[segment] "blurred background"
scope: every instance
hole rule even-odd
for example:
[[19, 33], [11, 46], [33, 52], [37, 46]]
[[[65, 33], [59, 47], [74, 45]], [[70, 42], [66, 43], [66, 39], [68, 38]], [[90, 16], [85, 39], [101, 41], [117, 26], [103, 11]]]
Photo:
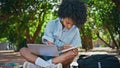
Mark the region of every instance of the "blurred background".
[[[51, 20], [56, 18], [57, 16], [57, 11], [59, 6], [61, 2], [61, 0], [0, 0], [0, 50], [10, 50], [19, 51], [19, 49], [25, 46], [26, 46], [27, 43], [42, 43], [41, 40], [41, 38], [44, 32], [44, 29], [47, 23]], [[87, 9], [87, 20], [85, 24], [85, 25], [80, 28], [79, 27], [82, 40], [82, 47], [80, 47], [86, 50], [86, 51], [94, 48], [95, 47], [107, 47], [118, 50], [119, 53], [120, 45], [120, 0], [81, 0], [85, 2]]]
[[[20, 55], [18, 51], [21, 49], [19, 48], [26, 47], [27, 42], [28, 43], [43, 43], [41, 42], [41, 38], [43, 35], [45, 26], [49, 21], [54, 19], [57, 18], [57, 11], [59, 6], [61, 2], [61, 0], [0, 0], [0, 60], [1, 60], [0, 62], [10, 61], [10, 59], [13, 59], [13, 61], [21, 61], [21, 63], [25, 61]], [[108, 51], [110, 50], [108, 49], [115, 50], [115, 53], [120, 54], [120, 0], [80, 0], [85, 2], [87, 9], [87, 20], [85, 24], [80, 29], [80, 33], [82, 41], [82, 47], [80, 48], [84, 49], [85, 52], [91, 50], [95, 48], [98, 48], [98, 49], [95, 50], [99, 50], [100, 47], [101, 48], [108, 48], [103, 50]]]

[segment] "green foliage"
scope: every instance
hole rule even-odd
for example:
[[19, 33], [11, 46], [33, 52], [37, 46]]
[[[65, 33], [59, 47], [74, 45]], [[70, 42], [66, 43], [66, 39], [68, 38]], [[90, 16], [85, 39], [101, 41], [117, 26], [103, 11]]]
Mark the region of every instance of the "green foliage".
[[[120, 21], [120, 19], [118, 19], [119, 17], [118, 18], [119, 14], [117, 9], [116, 11], [116, 7], [115, 4], [111, 1], [113, 0], [98, 0], [100, 1], [96, 0], [89, 0], [88, 5], [89, 9], [88, 7], [88, 14], [89, 18], [88, 16], [88, 22], [90, 17], [91, 20], [91, 17], [93, 21], [89, 21], [92, 22], [88, 25], [92, 27], [93, 32], [92, 35], [93, 33], [93, 38], [97, 37], [95, 35], [99, 33], [102, 38], [108, 43], [113, 42], [118, 49], [119, 45], [118, 47], [119, 44], [118, 43], [120, 40], [119, 38], [120, 37], [117, 37], [117, 39], [115, 39], [116, 37], [117, 36], [120, 36], [119, 30], [118, 30], [120, 27], [117, 26], [119, 22], [117, 21]], [[116, 40], [118, 39], [119, 39], [119, 41]], [[117, 42], [117, 45], [116, 43]]]
[[[36, 30], [38, 25], [41, 25], [40, 29], [41, 27], [42, 29], [38, 31], [41, 31], [42, 33], [39, 34], [42, 34], [43, 32], [44, 31], [44, 27], [49, 20], [54, 18], [57, 16], [52, 16], [57, 14], [53, 12], [55, 12], [59, 2], [61, 1], [57, 0], [0, 0], [0, 39], [5, 38], [10, 42], [10, 43], [15, 44], [18, 49], [21, 48], [20, 45], [22, 46], [26, 44], [21, 45], [21, 43], [25, 43], [27, 38], [26, 35], [26, 31], [27, 29], [30, 30], [30, 36], [32, 37], [34, 34]], [[39, 40], [42, 35], [38, 35], [39, 39], [38, 37]]]
[[[56, 18], [57, 17], [57, 13], [58, 7], [60, 3], [61, 0], [0, 0], [0, 42], [4, 41], [8, 41], [13, 44], [15, 44], [18, 49], [24, 46], [26, 46], [27, 40], [26, 31], [29, 30], [30, 37], [34, 36], [36, 30], [37, 30], [39, 24], [40, 26], [40, 31], [36, 39], [35, 38], [35, 43], [41, 43], [41, 38], [43, 34], [45, 26], [46, 26], [47, 22], [48, 22], [51, 20]], [[100, 33], [98, 34], [108, 43], [113, 42], [115, 43], [116, 41], [116, 47], [120, 48], [119, 47], [120, 43], [120, 26], [119, 28], [120, 22], [120, 15], [117, 9], [116, 10], [116, 5], [111, 1], [113, 0], [82, 0], [85, 1], [88, 10], [87, 15], [87, 21], [83, 27], [82, 26], [80, 33], [81, 31], [82, 38], [84, 38], [84, 40], [91, 40], [95, 41], [98, 40], [98, 36], [96, 34]], [[85, 41], [84, 43], [86, 43]], [[89, 42], [88, 44], [90, 44]]]

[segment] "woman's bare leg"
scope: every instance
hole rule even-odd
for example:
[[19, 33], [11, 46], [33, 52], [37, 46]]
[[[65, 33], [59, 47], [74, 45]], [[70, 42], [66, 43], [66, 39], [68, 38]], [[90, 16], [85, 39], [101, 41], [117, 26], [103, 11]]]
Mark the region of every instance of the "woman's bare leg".
[[78, 49], [76, 49], [78, 48], [74, 49], [63, 54], [57, 57], [52, 59], [52, 61], [54, 64], [61, 63], [63, 64], [63, 68], [68, 68], [65, 66], [68, 66], [74, 59], [78, 54]]
[[35, 63], [35, 59], [36, 60], [38, 56], [37, 56], [32, 53], [31, 52], [29, 49], [24, 47], [25, 48], [20, 49], [20, 53], [26, 60], [30, 62]]
[[[52, 59], [52, 63], [55, 64], [61, 63], [65, 66], [71, 63], [75, 57], [78, 53], [78, 49], [76, 49], [78, 48], [74, 49], [63, 54], [62, 54], [59, 56]], [[38, 57], [38, 56], [32, 53], [31, 52], [28, 48], [22, 48], [20, 51], [21, 55], [28, 61], [34, 63], [35, 63], [35, 62]]]

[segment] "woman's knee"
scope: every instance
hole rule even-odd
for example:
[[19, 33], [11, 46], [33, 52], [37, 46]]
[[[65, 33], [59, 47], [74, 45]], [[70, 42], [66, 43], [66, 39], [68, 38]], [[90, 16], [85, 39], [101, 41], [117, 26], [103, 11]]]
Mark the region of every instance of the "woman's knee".
[[28, 52], [28, 48], [24, 47], [20, 49], [20, 54], [23, 55]]

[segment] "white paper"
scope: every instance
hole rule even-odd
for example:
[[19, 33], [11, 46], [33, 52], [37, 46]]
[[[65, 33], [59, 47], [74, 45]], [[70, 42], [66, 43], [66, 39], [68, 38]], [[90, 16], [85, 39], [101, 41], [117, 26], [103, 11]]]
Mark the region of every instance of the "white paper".
[[62, 52], [60, 53], [63, 53], [73, 49], [77, 48], [77, 46], [73, 47], [60, 51]]

